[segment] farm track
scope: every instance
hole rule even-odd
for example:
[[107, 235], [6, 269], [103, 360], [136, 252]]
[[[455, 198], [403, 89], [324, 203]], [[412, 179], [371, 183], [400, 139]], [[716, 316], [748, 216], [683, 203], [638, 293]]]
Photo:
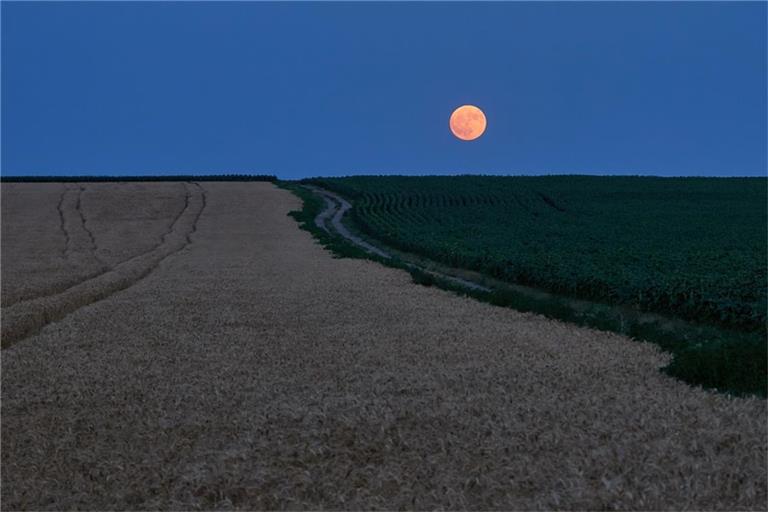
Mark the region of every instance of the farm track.
[[70, 237], [68, 229], [66, 227], [66, 223], [64, 211], [64, 201], [68, 191], [71, 190], [66, 185], [61, 192], [57, 206], [57, 210], [59, 218], [59, 226], [64, 238], [64, 244], [61, 250], [61, 255], [63, 259], [68, 259], [68, 255], [70, 243]]
[[[657, 371], [670, 359], [653, 345], [489, 305], [433, 287], [413, 286], [408, 273], [362, 259], [334, 258], [287, 214], [302, 207], [297, 197], [268, 183], [207, 183], [190, 186], [189, 205], [161, 246], [168, 258], [131, 286], [76, 310], [2, 352], [0, 486], [3, 510], [281, 510], [447, 509], [452, 510], [765, 510], [767, 496], [766, 400], [728, 396], [690, 387]], [[3, 229], [17, 221], [31, 237], [35, 223], [48, 223], [46, 250], [58, 256], [61, 238], [55, 223], [57, 190], [40, 187], [39, 200], [49, 213], [26, 224], [6, 206]], [[5, 188], [26, 200], [4, 203], [26, 212], [34, 187]], [[178, 194], [157, 214], [169, 220], [183, 204]], [[4, 246], [4, 261], [26, 254]], [[126, 203], [134, 206], [128, 194], [114, 194]], [[30, 246], [16, 237], [17, 248]]]
[[[352, 207], [350, 203], [339, 195], [329, 191], [315, 187], [310, 186], [309, 188], [323, 197], [326, 202], [326, 209], [318, 215], [315, 221], [318, 226], [329, 232], [332, 230], [359, 247], [377, 256], [388, 259], [392, 257], [388, 253], [376, 247], [350, 232], [342, 222], [343, 217]], [[327, 222], [330, 221], [330, 229]]]
[[28, 301], [61, 293], [78, 284], [103, 274], [113, 268], [97, 255], [98, 248], [94, 235], [86, 225], [87, 221], [81, 207], [82, 194], [85, 190], [83, 186], [75, 187], [64, 185], [57, 206], [60, 227], [64, 240], [61, 252], [62, 260], [76, 266], [81, 266], [85, 265], [93, 269], [83, 275], [79, 271], [74, 274], [71, 279], [65, 279], [53, 284], [29, 291], [12, 300], [3, 303], [1, 307], [6, 308]]
[[75, 207], [76, 210], [79, 217], [79, 225], [86, 234], [89, 242], [88, 251], [91, 257], [97, 261], [102, 267], [110, 267], [98, 254], [99, 248], [97, 244], [96, 239], [93, 233], [88, 227], [86, 218], [82, 209], [82, 197], [85, 190], [84, 186], [80, 185], [78, 189], [77, 201]]
[[[343, 223], [343, 216], [353, 207], [346, 199], [330, 191], [313, 186], [306, 187], [320, 195], [325, 200], [326, 208], [316, 216], [315, 222], [317, 226], [329, 233], [336, 233], [355, 245], [370, 253], [385, 259], [393, 258], [391, 254], [373, 245], [356, 235], [352, 234]], [[466, 288], [489, 293], [492, 289], [479, 283], [449, 274], [428, 269], [410, 262], [403, 262], [408, 269], [415, 269]]]
[[[61, 230], [64, 235], [65, 242], [62, 251], [62, 258], [67, 261], [74, 260], [74, 253], [85, 253], [90, 258], [98, 262], [97, 268], [83, 276], [76, 276], [71, 280], [66, 280], [31, 291], [14, 300], [3, 303], [2, 307], [6, 308], [33, 300], [61, 294], [80, 284], [103, 275], [110, 271], [114, 270], [116, 266], [148, 254], [156, 250], [164, 243], [166, 238], [173, 230], [176, 223], [189, 206], [190, 193], [189, 184], [185, 184], [185, 204], [176, 216], [170, 222], [168, 228], [161, 236], [159, 241], [147, 250], [135, 255], [127, 257], [111, 265], [98, 256], [99, 247], [92, 231], [86, 227], [86, 219], [81, 207], [81, 196], [85, 190], [84, 186], [79, 187], [78, 195], [73, 208], [67, 208], [63, 205], [73, 203], [70, 195], [70, 200], [66, 200], [67, 195], [76, 189], [66, 186], [62, 192], [57, 208], [59, 214]], [[88, 242], [85, 249], [75, 249], [71, 246], [76, 245], [75, 239], [79, 238], [82, 243], [83, 236], [73, 237], [70, 233], [79, 229], [66, 226], [79, 226], [87, 235]], [[204, 191], [197, 183], [193, 183], [203, 196], [203, 203], [205, 202]], [[201, 208], [198, 217], [203, 212]]]
[[81, 205], [84, 186], [67, 186], [63, 192], [61, 201], [58, 208], [61, 219], [61, 227], [65, 235], [65, 246], [62, 254], [66, 260], [74, 260], [87, 259], [94, 260], [98, 265], [105, 266], [105, 262], [98, 257], [96, 243], [93, 233], [88, 229]]
[[[192, 237], [197, 231], [197, 225], [201, 216], [207, 205], [207, 198], [205, 190], [199, 183], [193, 181], [192, 185], [195, 186], [200, 194], [202, 205], [195, 217], [192, 228], [186, 236], [187, 244], [191, 244], [193, 242]], [[190, 195], [189, 190], [187, 190], [186, 200], [184, 208], [179, 215], [180, 217], [189, 205]], [[165, 234], [162, 239], [165, 240]], [[175, 224], [176, 219], [174, 221]]]
[[[19, 301], [3, 308], [2, 339], [2, 348], [6, 348], [39, 331], [47, 325], [64, 317], [80, 308], [106, 298], [116, 292], [130, 287], [154, 270], [169, 256], [181, 250], [192, 242], [190, 236], [194, 231], [205, 206], [205, 191], [198, 186], [193, 189], [188, 184], [184, 207], [163, 235], [160, 242], [150, 250], [122, 261], [113, 267], [102, 268], [91, 276], [68, 286], [61, 291]], [[80, 208], [81, 187], [76, 197], [69, 200], [75, 204], [71, 209], [76, 215], [63, 215], [63, 225], [66, 233], [67, 247], [65, 254], [69, 257], [74, 252], [70, 247], [75, 229], [66, 226], [78, 226], [78, 237], [86, 236], [92, 243], [88, 244], [95, 258], [96, 243], [94, 237], [85, 227], [85, 221]], [[74, 189], [68, 189], [63, 197], [67, 197]], [[60, 212], [71, 211], [65, 207], [58, 208]], [[72, 217], [81, 220], [73, 223]]]

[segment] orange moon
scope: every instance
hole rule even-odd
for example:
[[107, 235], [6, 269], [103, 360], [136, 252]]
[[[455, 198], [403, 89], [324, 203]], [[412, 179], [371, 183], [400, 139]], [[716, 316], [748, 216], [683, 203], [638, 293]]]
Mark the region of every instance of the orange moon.
[[452, 132], [457, 138], [466, 141], [475, 140], [483, 134], [487, 126], [486, 118], [482, 110], [475, 106], [471, 105], [463, 105], [454, 110], [450, 118], [449, 125]]

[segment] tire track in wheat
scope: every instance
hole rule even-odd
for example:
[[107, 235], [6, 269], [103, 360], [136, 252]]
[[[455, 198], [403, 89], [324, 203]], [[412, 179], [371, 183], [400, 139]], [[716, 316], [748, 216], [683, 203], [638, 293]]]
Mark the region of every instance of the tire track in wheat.
[[171, 228], [163, 237], [162, 242], [154, 249], [118, 264], [113, 268], [95, 277], [81, 282], [60, 293], [18, 303], [3, 309], [3, 319], [0, 337], [0, 344], [3, 349], [36, 333], [49, 324], [59, 320], [81, 308], [104, 299], [119, 291], [129, 288], [147, 276], [170, 256], [180, 251], [191, 243], [190, 235], [196, 231], [198, 222], [206, 205], [204, 191], [199, 185], [193, 194], [192, 188], [188, 184], [185, 208], [176, 219]]
[[81, 185], [79, 187], [75, 209], [79, 218], [79, 223], [82, 229], [87, 235], [89, 242], [88, 250], [92, 258], [103, 268], [108, 269], [112, 267], [106, 263], [98, 254], [99, 249], [93, 232], [88, 228], [87, 221], [82, 208], [82, 197], [85, 190], [85, 186]]
[[61, 193], [57, 206], [57, 210], [59, 217], [60, 229], [64, 236], [64, 244], [61, 251], [61, 256], [64, 260], [68, 258], [68, 251], [70, 243], [70, 237], [69, 232], [66, 227], [65, 217], [63, 209], [64, 200], [67, 193], [69, 189], [65, 184]]
[[[65, 184], [56, 207], [59, 219], [59, 225], [64, 237], [64, 242], [61, 252], [61, 257], [65, 264], [74, 267], [70, 273], [69, 279], [54, 283], [39, 289], [30, 291], [9, 302], [3, 303], [3, 308], [10, 307], [16, 304], [62, 292], [78, 284], [108, 271], [111, 267], [96, 254], [96, 243], [92, 232], [87, 228], [81, 206], [81, 197], [84, 190], [83, 186], [75, 188]], [[93, 265], [95, 262], [97, 269], [84, 273], [83, 269]]]
[[[184, 183], [185, 189], [185, 201], [184, 205], [171, 221], [168, 228], [161, 236], [159, 241], [146, 251], [122, 260], [115, 265], [109, 265], [96, 255], [98, 248], [94, 235], [86, 226], [86, 219], [81, 209], [79, 196], [75, 204], [81, 220], [83, 230], [88, 234], [92, 244], [91, 248], [94, 258], [100, 263], [100, 268], [83, 276], [77, 276], [73, 279], [53, 284], [20, 297], [3, 305], [3, 309], [22, 303], [63, 293], [78, 285], [102, 275], [112, 270], [118, 265], [143, 256], [157, 249], [165, 240], [168, 234], [172, 232], [176, 223], [189, 206], [190, 191], [188, 185]], [[60, 217], [61, 229], [65, 236], [65, 243], [62, 252], [62, 258], [68, 261], [72, 260], [74, 251], [70, 248], [73, 245], [71, 231], [65, 227], [73, 221], [67, 222], [64, 206], [66, 193], [73, 190], [66, 187], [60, 198], [57, 208]]]
[[[191, 183], [198, 189], [201, 194], [202, 204], [202, 208], [198, 212], [192, 227], [192, 229], [187, 235], [187, 244], [191, 244], [192, 242], [191, 236], [197, 231], [197, 224], [202, 213], [205, 209], [207, 205], [207, 196], [205, 191], [203, 187], [197, 182]], [[187, 195], [187, 201], [189, 198], [189, 191]]]

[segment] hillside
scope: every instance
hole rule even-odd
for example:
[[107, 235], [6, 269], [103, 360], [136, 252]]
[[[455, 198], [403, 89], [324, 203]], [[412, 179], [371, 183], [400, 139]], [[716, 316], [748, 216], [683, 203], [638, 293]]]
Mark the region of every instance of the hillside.
[[[85, 185], [79, 202], [83, 221], [94, 237], [82, 236], [72, 192], [46, 185], [18, 184], [43, 213], [33, 221], [20, 215], [19, 189], [3, 186], [2, 262], [28, 260], [21, 272], [3, 274], [3, 285], [14, 289], [36, 270], [81, 260], [83, 282], [68, 291], [38, 289], [47, 295], [3, 307], [21, 308], [47, 297], [51, 307], [71, 303], [55, 299], [63, 293], [72, 298], [111, 281], [112, 271], [126, 277], [120, 289], [107, 288], [2, 351], [2, 501], [4, 509], [403, 509], [761, 509], [766, 501], [766, 400], [734, 397], [691, 387], [657, 371], [669, 358], [652, 345], [486, 304], [438, 289], [413, 286], [407, 273], [367, 261], [333, 258], [286, 214], [301, 205], [294, 196], [267, 183], [200, 183], [145, 188], [142, 195], [120, 193], [126, 185]], [[111, 228], [94, 223], [94, 215], [107, 198], [112, 200]], [[141, 218], [148, 228], [123, 238], [112, 235]], [[17, 251], [34, 243], [51, 252], [48, 258]], [[66, 233], [61, 231], [56, 205], [62, 192]], [[147, 265], [145, 273], [126, 273], [125, 263]], [[110, 268], [102, 277], [87, 276], [100, 263]]]

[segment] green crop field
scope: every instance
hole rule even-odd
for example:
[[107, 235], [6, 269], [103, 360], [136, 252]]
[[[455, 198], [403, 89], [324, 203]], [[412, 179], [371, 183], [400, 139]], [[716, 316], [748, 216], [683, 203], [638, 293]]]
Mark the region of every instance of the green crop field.
[[402, 250], [418, 253], [453, 266], [477, 270], [494, 277], [571, 296], [630, 305], [646, 310], [743, 329], [757, 329], [766, 322], [766, 179], [729, 179], [564, 176], [542, 177], [457, 177], [357, 177], [317, 180], [322, 185], [354, 200], [353, 220], [367, 234]]
[[[765, 347], [767, 299], [768, 181], [764, 178], [681, 178], [558, 176], [534, 177], [446, 176], [406, 177], [398, 176], [359, 176], [342, 178], [318, 178], [308, 181], [343, 195], [353, 202], [350, 223], [362, 233], [391, 247], [454, 267], [469, 269], [506, 282], [539, 288], [556, 294], [680, 319], [710, 331], [650, 332], [643, 322], [626, 329], [605, 324], [608, 328], [661, 343], [662, 347], [678, 355], [679, 375], [688, 381], [731, 390], [756, 390], [765, 394]], [[572, 313], [555, 313], [550, 315], [573, 321]], [[547, 309], [538, 306], [524, 307], [547, 314]], [[583, 323], [600, 327], [600, 322], [590, 320]]]

